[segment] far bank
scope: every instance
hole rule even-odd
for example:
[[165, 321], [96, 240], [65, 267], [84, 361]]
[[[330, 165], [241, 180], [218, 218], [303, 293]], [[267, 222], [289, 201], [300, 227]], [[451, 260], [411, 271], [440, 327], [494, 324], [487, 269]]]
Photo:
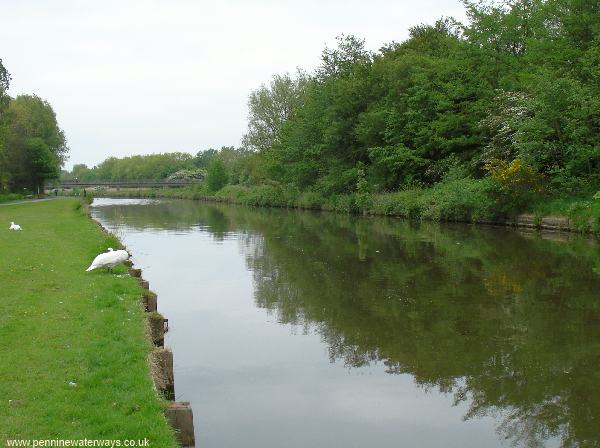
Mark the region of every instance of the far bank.
[[378, 194], [360, 194], [338, 195], [326, 197], [316, 192], [301, 192], [292, 188], [276, 185], [245, 186], [239, 185], [229, 185], [215, 192], [208, 192], [202, 184], [180, 188], [155, 188], [94, 190], [93, 195], [100, 197], [159, 198], [176, 198], [220, 202], [262, 207], [296, 208], [301, 209], [331, 211], [343, 213], [392, 216], [408, 219], [444, 222], [465, 222], [536, 228], [597, 234], [600, 229], [600, 201], [586, 196], [579, 197], [567, 196], [563, 197], [539, 196], [535, 200], [515, 202], [513, 197], [504, 197], [495, 193], [485, 181], [465, 179], [439, 184], [429, 189], [414, 189]]

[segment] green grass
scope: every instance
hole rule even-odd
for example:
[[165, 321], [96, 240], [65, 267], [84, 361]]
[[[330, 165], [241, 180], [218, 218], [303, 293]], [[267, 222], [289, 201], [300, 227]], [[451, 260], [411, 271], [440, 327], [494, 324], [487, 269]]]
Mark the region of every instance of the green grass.
[[[79, 200], [67, 199], [45, 202], [0, 206], [0, 441], [10, 438], [43, 439], [150, 439], [152, 447], [176, 447], [172, 431], [162, 414], [167, 403], [154, 392], [147, 359], [151, 346], [145, 335], [143, 312], [140, 303], [141, 290], [136, 281], [127, 275], [125, 266], [117, 268], [113, 276], [104, 270], [85, 272], [94, 256], [108, 247], [119, 247], [116, 239], [103, 233], [81, 210]], [[7, 230], [11, 220], [23, 226], [22, 233]]]
[[8, 193], [4, 194], [0, 194], [0, 203], [8, 202], [13, 201], [20, 200], [24, 198], [24, 196], [20, 194], [12, 193]]
[[565, 216], [569, 218], [575, 230], [584, 231], [590, 230], [596, 233], [600, 232], [600, 199], [594, 199], [591, 195], [588, 197], [562, 197], [550, 198], [544, 201], [541, 201], [531, 207], [531, 212], [537, 216]]

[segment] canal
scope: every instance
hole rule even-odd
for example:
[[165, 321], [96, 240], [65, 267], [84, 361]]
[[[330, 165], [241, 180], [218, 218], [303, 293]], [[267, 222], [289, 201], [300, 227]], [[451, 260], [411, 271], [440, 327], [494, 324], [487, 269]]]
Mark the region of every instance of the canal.
[[511, 229], [457, 224], [414, 223], [395, 219], [273, 209], [258, 209], [178, 200], [95, 199], [92, 216], [121, 238], [159, 298], [159, 310], [171, 321], [166, 343], [175, 354], [176, 399], [192, 401], [197, 445], [208, 448], [233, 447], [522, 447], [597, 446], [600, 442], [600, 256], [598, 243], [576, 235], [542, 234]]

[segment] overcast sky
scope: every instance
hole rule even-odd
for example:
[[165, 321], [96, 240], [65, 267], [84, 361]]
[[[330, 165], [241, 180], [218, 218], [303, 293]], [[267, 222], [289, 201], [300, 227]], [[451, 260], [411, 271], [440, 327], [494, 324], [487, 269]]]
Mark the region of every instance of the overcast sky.
[[178, 151], [195, 152], [209, 148], [239, 144], [246, 127], [248, 94], [277, 73], [293, 72], [297, 66], [311, 71], [318, 65], [320, 54], [325, 45], [332, 47], [339, 34], [353, 34], [365, 39], [368, 49], [376, 50], [386, 43], [405, 39], [411, 26], [421, 23], [432, 23], [442, 16], [451, 16], [464, 21], [464, 10], [459, 0], [245, 0], [206, 1], [178, 0], [27, 1], [0, 0], [0, 57], [13, 78], [9, 94], [34, 93], [50, 102], [67, 137], [70, 149], [69, 169], [77, 162], [92, 166], [111, 156]]

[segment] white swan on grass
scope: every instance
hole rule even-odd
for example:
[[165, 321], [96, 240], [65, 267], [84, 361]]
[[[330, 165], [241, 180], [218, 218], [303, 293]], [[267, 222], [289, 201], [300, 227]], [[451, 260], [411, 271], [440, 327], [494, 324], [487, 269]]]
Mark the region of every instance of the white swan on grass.
[[110, 272], [113, 267], [119, 264], [123, 263], [129, 259], [130, 255], [126, 250], [113, 250], [112, 248], [108, 248], [108, 252], [97, 255], [91, 264], [86, 271], [91, 271], [97, 268], [106, 267]]
[[21, 226], [12, 222], [11, 223], [11, 227], [10, 225], [9, 230], [13, 230], [18, 231], [22, 230]]

